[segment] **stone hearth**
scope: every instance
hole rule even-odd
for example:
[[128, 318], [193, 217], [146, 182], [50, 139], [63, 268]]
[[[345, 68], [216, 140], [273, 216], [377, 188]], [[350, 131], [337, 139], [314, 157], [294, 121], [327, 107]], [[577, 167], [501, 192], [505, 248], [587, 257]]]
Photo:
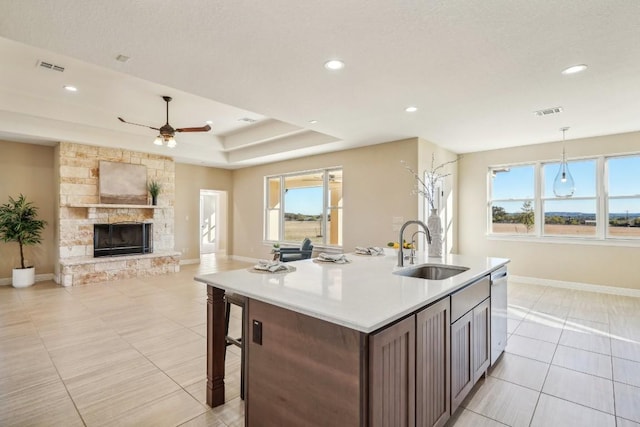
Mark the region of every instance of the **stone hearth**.
[[160, 252], [151, 254], [139, 255], [128, 255], [113, 257], [90, 258], [84, 257], [77, 257], [60, 260], [60, 267], [61, 271], [59, 284], [65, 286], [73, 286], [91, 283], [125, 279], [139, 277], [148, 277], [170, 273], [179, 272], [179, 266], [180, 252]]

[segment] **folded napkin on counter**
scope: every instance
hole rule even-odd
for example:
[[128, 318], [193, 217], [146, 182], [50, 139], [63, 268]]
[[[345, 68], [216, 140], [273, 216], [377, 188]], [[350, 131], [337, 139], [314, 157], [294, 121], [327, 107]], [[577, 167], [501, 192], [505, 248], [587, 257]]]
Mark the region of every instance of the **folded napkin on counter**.
[[343, 254], [334, 254], [320, 253], [318, 257], [318, 259], [324, 262], [331, 262], [341, 264], [348, 263], [351, 261]]
[[258, 264], [253, 267], [255, 270], [259, 270], [272, 272], [289, 271], [289, 267], [285, 264], [281, 262], [277, 261], [259, 260]]
[[356, 254], [367, 255], [376, 256], [380, 255], [384, 255], [384, 249], [380, 247], [357, 247], [355, 248], [355, 252]]

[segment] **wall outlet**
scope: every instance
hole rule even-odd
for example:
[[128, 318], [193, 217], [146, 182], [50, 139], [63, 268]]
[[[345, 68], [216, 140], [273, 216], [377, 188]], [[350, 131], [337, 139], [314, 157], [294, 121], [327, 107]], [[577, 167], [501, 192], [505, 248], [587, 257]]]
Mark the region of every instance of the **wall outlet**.
[[254, 319], [252, 323], [253, 329], [252, 338], [253, 336], [253, 342], [259, 345], [262, 345], [262, 322]]

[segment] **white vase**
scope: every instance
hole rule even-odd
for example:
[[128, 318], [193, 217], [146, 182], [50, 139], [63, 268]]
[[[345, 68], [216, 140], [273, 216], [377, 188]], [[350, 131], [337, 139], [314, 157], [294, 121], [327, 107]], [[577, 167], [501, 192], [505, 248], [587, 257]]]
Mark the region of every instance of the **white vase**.
[[428, 245], [428, 257], [442, 257], [442, 227], [441, 220], [437, 212], [437, 209], [431, 209], [431, 211], [427, 221], [427, 225], [429, 229], [431, 237], [431, 244]]
[[23, 268], [17, 268], [13, 269], [12, 282], [12, 286], [15, 288], [23, 288], [31, 286], [35, 283], [35, 268], [33, 267]]

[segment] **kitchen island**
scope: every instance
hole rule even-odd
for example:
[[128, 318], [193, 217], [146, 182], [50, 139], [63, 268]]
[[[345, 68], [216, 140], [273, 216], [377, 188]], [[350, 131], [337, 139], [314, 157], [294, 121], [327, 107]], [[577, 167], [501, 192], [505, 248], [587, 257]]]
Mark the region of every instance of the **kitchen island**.
[[[422, 383], [415, 380], [416, 366], [420, 372], [425, 362], [416, 363], [416, 348], [421, 345], [431, 348], [436, 346], [420, 341], [426, 337], [440, 337], [439, 333], [416, 334], [416, 315], [437, 304], [445, 315], [433, 326], [446, 331], [441, 348], [443, 369], [449, 369], [451, 305], [449, 297], [479, 281], [488, 281], [489, 274], [508, 263], [508, 259], [449, 255], [443, 258], [429, 258], [419, 253], [415, 262], [461, 266], [468, 269], [445, 280], [428, 280], [398, 275], [395, 256], [375, 256], [347, 255], [351, 262], [347, 264], [320, 263], [315, 259], [290, 263], [296, 270], [288, 273], [258, 273], [247, 269], [197, 276], [196, 280], [208, 284], [207, 345], [207, 402], [211, 407], [224, 403], [225, 292], [245, 296], [245, 356], [246, 362], [245, 418], [248, 425], [377, 425], [379, 419], [401, 420], [401, 424], [414, 425], [416, 416], [421, 417], [415, 396]], [[398, 376], [387, 372], [390, 367], [404, 374]], [[449, 382], [449, 371], [441, 377]], [[379, 393], [381, 389], [392, 395], [386, 396]]]

